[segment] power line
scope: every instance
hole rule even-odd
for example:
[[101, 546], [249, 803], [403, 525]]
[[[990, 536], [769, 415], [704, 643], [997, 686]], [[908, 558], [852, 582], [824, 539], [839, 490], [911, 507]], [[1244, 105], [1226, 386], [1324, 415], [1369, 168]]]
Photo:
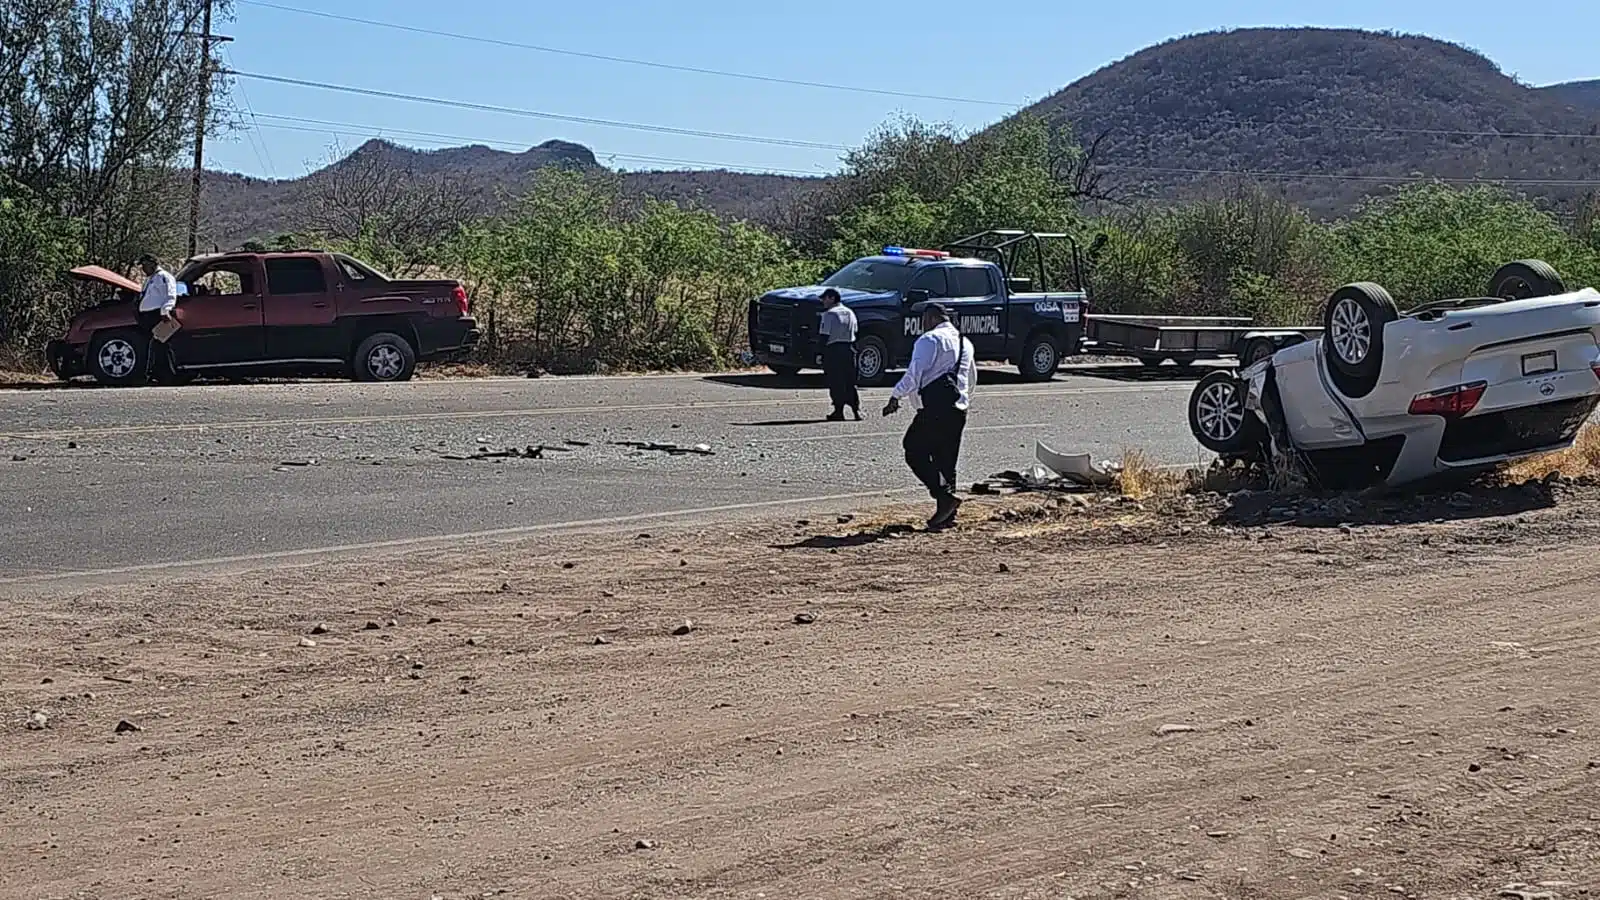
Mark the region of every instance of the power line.
[[441, 37], [558, 55], [713, 76], [848, 92], [914, 99], [1015, 108], [1020, 104], [883, 89], [786, 78], [757, 74], [705, 68], [587, 52], [518, 42], [483, 36], [464, 34], [287, 6], [260, 0], [237, 0], [245, 5], [351, 23], [437, 37]]
[[[1381, 183], [1400, 183], [1438, 181], [1450, 183], [1561, 187], [1600, 186], [1600, 181], [1579, 179], [1524, 179], [1483, 177], [1452, 177], [1417, 175], [1379, 175], [1355, 173], [1297, 172], [1239, 169], [1221, 169], [1099, 164], [1104, 170], [1213, 177], [1240, 177], [1291, 180], [1320, 180]], [[521, 150], [526, 148], [526, 143], [405, 129], [389, 128], [261, 112], [259, 118], [298, 124], [292, 125], [266, 125], [261, 127], [321, 134], [329, 133], [355, 137], [397, 135]], [[788, 169], [755, 167], [698, 160], [598, 151], [591, 151], [601, 158], [694, 166], [752, 173], [816, 177], [819, 173]], [[298, 126], [328, 126], [324, 129]]]
[[436, 98], [246, 72], [231, 69], [224, 73], [235, 77], [358, 95], [434, 105], [460, 109], [656, 133], [706, 138], [739, 142], [823, 150], [846, 151], [851, 148], [839, 145], [793, 139], [765, 137], [600, 119]]
[[[391, 135], [475, 144], [519, 150], [527, 150], [527, 144], [520, 142], [478, 138], [432, 132], [380, 127], [260, 112], [258, 118], [280, 122], [296, 123], [285, 125], [266, 124], [258, 127], [317, 134], [330, 134], [353, 137], [381, 137]], [[733, 171], [744, 171], [754, 174], [777, 174], [815, 177], [818, 173], [798, 170], [757, 167], [706, 161], [598, 151], [593, 151], [597, 157], [609, 159], [625, 159], [645, 162], [694, 166]], [[303, 126], [327, 126], [319, 128]]]

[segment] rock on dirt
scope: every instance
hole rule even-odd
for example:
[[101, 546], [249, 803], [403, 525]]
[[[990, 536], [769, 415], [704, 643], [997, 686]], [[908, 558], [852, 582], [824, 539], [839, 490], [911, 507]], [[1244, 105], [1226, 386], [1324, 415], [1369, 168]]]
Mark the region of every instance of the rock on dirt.
[[795, 615], [793, 619], [794, 624], [799, 625], [810, 625], [815, 623], [817, 619], [815, 614], [808, 612], [800, 612]]
[[697, 627], [696, 623], [690, 619], [686, 619], [672, 630], [671, 634], [674, 636], [686, 636], [694, 632]]
[[140, 726], [127, 720], [120, 720], [113, 731], [117, 734], [136, 733], [143, 731]]
[[49, 726], [50, 719], [46, 714], [40, 711], [33, 711], [28, 718], [26, 725], [27, 730], [34, 731], [41, 731], [45, 729]]
[[1180, 724], [1164, 724], [1155, 729], [1155, 735], [1163, 737], [1181, 734], [1193, 733], [1198, 730], [1195, 726]]

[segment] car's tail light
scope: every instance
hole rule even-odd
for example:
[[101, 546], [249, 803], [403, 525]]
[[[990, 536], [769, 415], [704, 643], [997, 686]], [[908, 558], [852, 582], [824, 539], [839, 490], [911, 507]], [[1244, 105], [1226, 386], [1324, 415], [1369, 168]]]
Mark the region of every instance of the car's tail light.
[[1465, 416], [1473, 410], [1481, 399], [1487, 388], [1487, 381], [1478, 381], [1470, 383], [1416, 395], [1411, 402], [1409, 412], [1413, 415], [1434, 415], [1449, 418]]
[[457, 283], [453, 290], [453, 296], [460, 315], [467, 315], [469, 311], [469, 300], [465, 287]]

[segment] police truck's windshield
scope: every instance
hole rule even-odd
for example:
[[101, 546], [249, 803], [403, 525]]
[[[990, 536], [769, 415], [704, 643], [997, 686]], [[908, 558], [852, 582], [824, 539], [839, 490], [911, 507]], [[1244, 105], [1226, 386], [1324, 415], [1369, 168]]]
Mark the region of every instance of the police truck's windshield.
[[866, 259], [851, 262], [824, 281], [823, 285], [837, 288], [878, 293], [903, 290], [914, 272], [913, 267], [904, 264]]

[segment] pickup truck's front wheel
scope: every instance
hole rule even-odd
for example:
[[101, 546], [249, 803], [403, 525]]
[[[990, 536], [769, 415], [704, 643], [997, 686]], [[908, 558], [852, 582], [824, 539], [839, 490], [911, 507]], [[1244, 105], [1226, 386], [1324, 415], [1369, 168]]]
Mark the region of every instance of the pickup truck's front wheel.
[[865, 335], [858, 340], [856, 352], [857, 383], [862, 386], [874, 387], [882, 385], [886, 378], [889, 359], [887, 347], [884, 341], [876, 335]]
[[89, 372], [99, 384], [111, 386], [128, 386], [140, 382], [147, 374], [148, 340], [136, 329], [121, 329], [96, 334], [88, 346], [86, 359]]
[[401, 336], [386, 332], [371, 335], [361, 342], [356, 351], [353, 363], [356, 378], [361, 381], [372, 382], [392, 382], [409, 380], [414, 373], [416, 365], [416, 355], [410, 344]]
[[1045, 381], [1053, 379], [1060, 364], [1060, 354], [1053, 338], [1047, 332], [1030, 337], [1023, 347], [1023, 351], [1018, 363], [1019, 372], [1027, 381]]

